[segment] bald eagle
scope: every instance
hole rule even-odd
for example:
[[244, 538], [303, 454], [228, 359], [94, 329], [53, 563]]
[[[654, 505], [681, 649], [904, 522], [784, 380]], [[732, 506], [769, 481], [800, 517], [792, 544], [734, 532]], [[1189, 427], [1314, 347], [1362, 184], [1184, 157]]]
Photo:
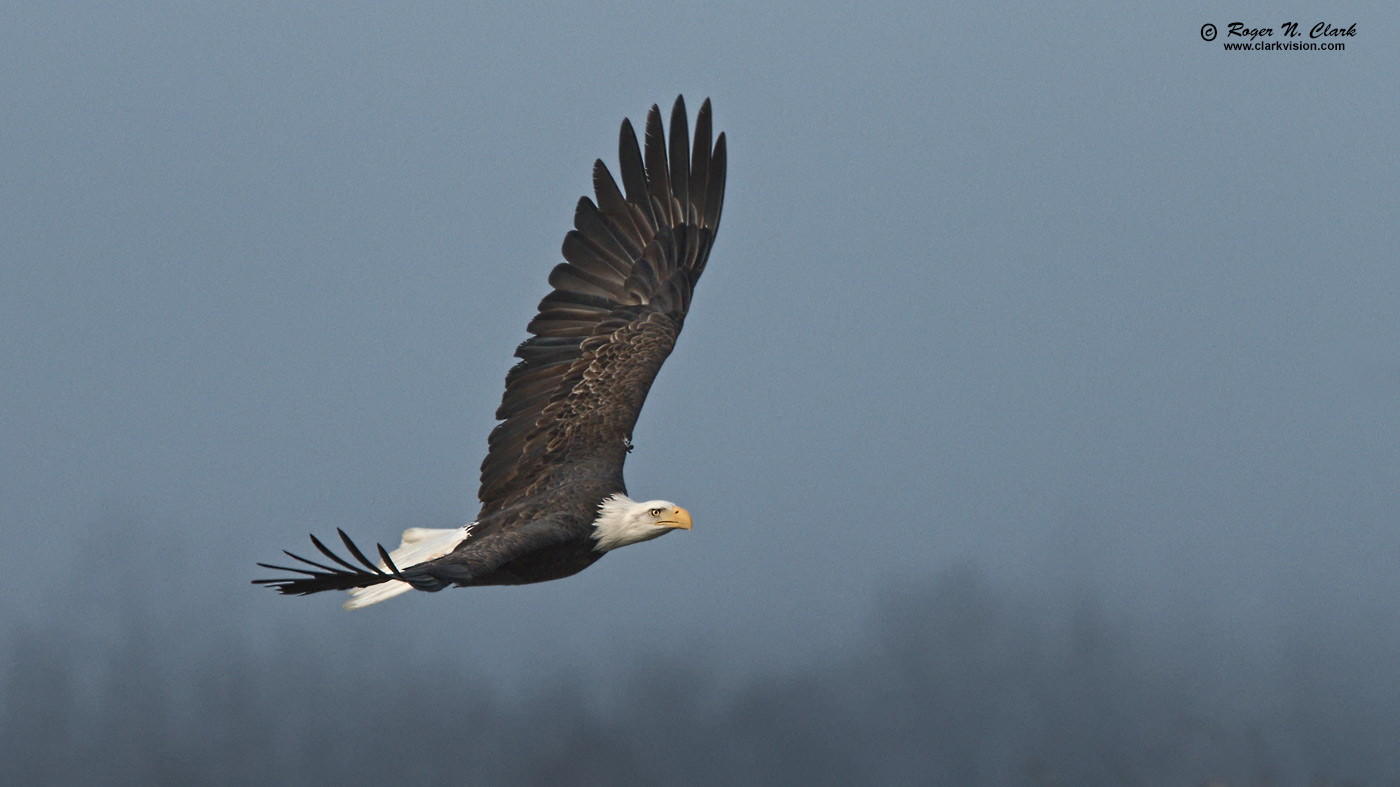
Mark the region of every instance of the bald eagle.
[[667, 500], [635, 501], [628, 497], [622, 474], [634, 426], [651, 385], [680, 332], [719, 225], [725, 185], [726, 147], [723, 132], [711, 146], [711, 107], [708, 98], [697, 113], [692, 148], [683, 98], [678, 97], [671, 112], [669, 144], [657, 105], [648, 114], [643, 149], [628, 119], [622, 122], [619, 146], [621, 188], [600, 159], [592, 167], [596, 201], [581, 197], [562, 247], [563, 258], [547, 279], [553, 290], [541, 301], [505, 381], [505, 390], [481, 469], [477, 520], [456, 529], [406, 529], [399, 548], [389, 553], [381, 544], [374, 562], [342, 531], [337, 531], [351, 559], [342, 558], [312, 534], [311, 542], [328, 563], [284, 552], [301, 566], [257, 565], [294, 576], [253, 580], [286, 594], [303, 595], [331, 590], [349, 590], [348, 609], [360, 608], [412, 590], [437, 591], [450, 586], [515, 585], [559, 579], [583, 570], [609, 551], [693, 526], [687, 510]]

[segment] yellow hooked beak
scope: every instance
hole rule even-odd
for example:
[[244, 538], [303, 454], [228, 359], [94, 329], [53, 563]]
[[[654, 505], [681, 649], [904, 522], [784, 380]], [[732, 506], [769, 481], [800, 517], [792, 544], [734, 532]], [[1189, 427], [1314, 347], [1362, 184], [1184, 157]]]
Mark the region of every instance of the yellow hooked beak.
[[677, 529], [692, 530], [692, 519], [690, 513], [685, 509], [678, 506], [675, 507], [661, 519], [657, 521], [658, 526]]

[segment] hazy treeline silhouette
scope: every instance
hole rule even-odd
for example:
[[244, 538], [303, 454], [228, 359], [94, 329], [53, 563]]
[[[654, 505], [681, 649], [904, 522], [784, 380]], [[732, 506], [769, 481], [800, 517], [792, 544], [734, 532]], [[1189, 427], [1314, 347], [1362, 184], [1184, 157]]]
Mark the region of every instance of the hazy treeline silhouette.
[[647, 659], [614, 703], [600, 703], [586, 673], [543, 679], [523, 701], [510, 702], [452, 662], [415, 670], [368, 662], [290, 637], [277, 655], [261, 655], [219, 636], [186, 648], [194, 657], [175, 670], [161, 637], [149, 636], [140, 617], [113, 623], [121, 644], [96, 651], [59, 627], [8, 631], [0, 729], [0, 755], [7, 784], [46, 784], [773, 784], [1140, 785], [1400, 784], [1400, 753], [1394, 685], [1357, 685], [1356, 665], [1332, 664], [1301, 647], [1261, 681], [1259, 664], [1206, 648], [1170, 645], [1107, 613], [1087, 595], [1051, 601], [994, 587], [975, 569], [951, 570], [925, 584], [893, 587], [873, 615], [865, 648], [847, 658], [782, 676], [722, 675], [680, 657]]

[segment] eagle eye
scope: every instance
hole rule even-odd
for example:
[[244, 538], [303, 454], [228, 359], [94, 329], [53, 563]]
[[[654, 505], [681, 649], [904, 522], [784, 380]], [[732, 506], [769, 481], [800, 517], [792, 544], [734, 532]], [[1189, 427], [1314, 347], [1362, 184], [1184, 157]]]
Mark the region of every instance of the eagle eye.
[[662, 512], [662, 508], [652, 508], [649, 512], [650, 516], [655, 517], [659, 517]]

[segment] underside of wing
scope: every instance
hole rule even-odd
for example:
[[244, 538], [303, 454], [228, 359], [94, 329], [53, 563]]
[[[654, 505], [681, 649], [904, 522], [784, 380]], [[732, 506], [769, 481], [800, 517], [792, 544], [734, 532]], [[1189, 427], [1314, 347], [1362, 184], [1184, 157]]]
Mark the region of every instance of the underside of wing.
[[595, 163], [593, 177], [596, 200], [580, 199], [562, 249], [565, 260], [549, 274], [552, 290], [527, 328], [531, 336], [515, 352], [520, 361], [507, 375], [506, 388], [481, 472], [481, 521], [571, 468], [620, 474], [627, 443], [646, 395], [683, 325], [696, 281], [703, 272], [720, 219], [725, 183], [726, 157], [724, 134], [711, 146], [711, 107], [707, 99], [698, 113], [692, 146], [684, 103], [679, 97], [672, 110], [669, 142], [656, 105], [648, 114], [644, 147], [639, 144], [630, 121], [623, 121], [619, 146], [621, 186], [600, 159]]

